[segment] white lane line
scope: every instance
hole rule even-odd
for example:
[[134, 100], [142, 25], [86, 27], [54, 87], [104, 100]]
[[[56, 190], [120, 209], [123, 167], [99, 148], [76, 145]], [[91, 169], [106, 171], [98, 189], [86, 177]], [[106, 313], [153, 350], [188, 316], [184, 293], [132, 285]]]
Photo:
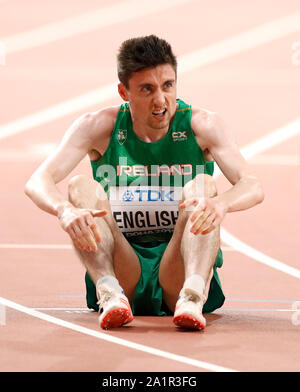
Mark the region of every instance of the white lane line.
[[6, 324], [6, 307], [4, 305], [0, 304], [0, 324], [1, 326], [5, 326]]
[[241, 152], [246, 159], [250, 159], [258, 154], [267, 150], [291, 138], [300, 134], [300, 117], [279, 128], [242, 148]]
[[[216, 43], [182, 56], [178, 60], [178, 72], [182, 74], [227, 57], [242, 52], [285, 36], [290, 33], [300, 30], [300, 12], [254, 28], [246, 32], [238, 34], [231, 38]], [[99, 105], [104, 102], [118, 97], [117, 88], [117, 80], [100, 88], [74, 98], [49, 107], [43, 110], [24, 117], [6, 124], [0, 125], [0, 140], [10, 136], [58, 119], [70, 114], [87, 109], [94, 105]]]
[[39, 159], [44, 159], [50, 155], [57, 147], [59, 143], [37, 143], [32, 145], [24, 147], [22, 145], [22, 150], [19, 148], [0, 148], [0, 162], [14, 162], [18, 161], [21, 162], [32, 161], [36, 161]]
[[[289, 139], [290, 138], [300, 134], [300, 118], [299, 118], [259, 139], [241, 149], [242, 155], [247, 159], [249, 159], [257, 154], [267, 150]], [[221, 227], [221, 238], [223, 242], [249, 257], [270, 267], [278, 270], [296, 278], [300, 278], [300, 270], [292, 267], [284, 263], [266, 255], [259, 251], [251, 247], [237, 238]], [[215, 173], [215, 177], [220, 174], [219, 168]]]
[[222, 244], [221, 249], [224, 253], [225, 252], [232, 251], [232, 252], [237, 251], [235, 249], [230, 246], [223, 246]]
[[96, 312], [92, 310], [87, 308], [88, 307], [39, 307], [35, 308], [30, 308], [37, 311], [74, 311], [78, 311], [85, 312], [94, 313]]
[[204, 66], [214, 62], [249, 50], [296, 32], [300, 30], [300, 12], [296, 12], [289, 15], [261, 25], [239, 34], [230, 38], [227, 38], [216, 43], [200, 49], [184, 57], [179, 63], [179, 69], [183, 72], [187, 72], [191, 71], [196, 67]]
[[6, 243], [8, 244], [3, 243], [5, 244], [0, 244], [0, 249], [28, 249], [47, 250], [71, 250], [73, 249], [72, 245], [62, 244], [20, 244]]
[[[300, 134], [300, 116], [299, 118], [275, 130], [247, 145], [240, 150], [245, 159], [249, 160], [259, 154], [291, 138]], [[214, 173], [214, 178], [218, 177], [221, 173], [220, 169], [216, 165]]]
[[284, 263], [266, 255], [241, 241], [225, 230], [225, 229], [221, 228], [221, 237], [223, 241], [231, 246], [241, 253], [242, 253], [248, 257], [260, 262], [268, 266], [278, 270], [296, 278], [300, 279], [300, 270], [292, 267]]
[[262, 165], [283, 166], [300, 166], [300, 152], [299, 155], [276, 154], [269, 154], [259, 155], [249, 159], [249, 163], [256, 165]]
[[224, 311], [228, 311], [247, 312], [290, 312], [295, 313], [295, 310], [293, 309], [276, 309], [260, 308], [256, 309], [248, 308], [222, 308], [222, 309], [214, 311], [214, 313], [221, 313]]
[[88, 108], [96, 104], [100, 104], [106, 101], [117, 97], [117, 82], [115, 82], [85, 94], [51, 106], [43, 110], [24, 117], [6, 124], [0, 125], [0, 140], [19, 133], [29, 130], [33, 128], [53, 121]]
[[74, 331], [116, 344], [153, 355], [189, 365], [210, 371], [219, 372], [236, 372], [236, 370], [197, 360], [150, 347], [125, 340], [111, 335], [107, 333], [101, 332], [84, 327], [49, 315], [13, 302], [4, 298], [0, 297], [0, 304], [9, 308], [11, 308], [36, 318]]
[[234, 298], [226, 298], [226, 303], [227, 301], [232, 302], [239, 302], [258, 303], [291, 303], [300, 302], [299, 300], [291, 300], [273, 299], [248, 299], [242, 298], [244, 299]]
[[165, 11], [169, 8], [191, 2], [193, 0], [151, 0], [151, 2], [147, 0], [129, 0], [127, 1], [122, 1], [113, 5], [86, 12], [74, 17], [71, 17], [55, 23], [49, 23], [45, 25], [7, 37], [0, 38], [6, 48], [7, 54], [10, 54], [44, 45], [64, 39], [99, 30], [105, 27], [130, 21], [151, 14]]

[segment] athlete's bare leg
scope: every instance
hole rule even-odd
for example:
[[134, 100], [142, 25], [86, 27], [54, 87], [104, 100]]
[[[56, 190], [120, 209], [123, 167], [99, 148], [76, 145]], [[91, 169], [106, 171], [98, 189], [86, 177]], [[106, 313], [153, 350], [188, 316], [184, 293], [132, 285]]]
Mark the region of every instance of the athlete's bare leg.
[[90, 252], [74, 247], [81, 260], [96, 286], [98, 280], [106, 275], [110, 275], [116, 277], [130, 302], [132, 301], [135, 288], [140, 276], [141, 271], [139, 259], [119, 229], [112, 215], [109, 203], [104, 190], [99, 183], [83, 175], [79, 175], [72, 178], [69, 183], [69, 200], [75, 207], [82, 208], [105, 209], [109, 212], [104, 218], [95, 218], [100, 229], [101, 239], [101, 243], [97, 243], [99, 249], [95, 252]]
[[[193, 209], [189, 209], [192, 211], [180, 210], [172, 238], [167, 247], [161, 262], [159, 274], [159, 280], [163, 290], [163, 296], [164, 300], [170, 309], [174, 311], [180, 290], [181, 290], [186, 279], [194, 274], [201, 275], [205, 283], [205, 296], [207, 297], [211, 279], [213, 274], [213, 266], [216, 259], [220, 244], [219, 227], [207, 234], [203, 235], [201, 234], [195, 235], [190, 230], [192, 224], [189, 218]], [[215, 183], [211, 176], [204, 174], [200, 174], [187, 184], [186, 184], [183, 190], [183, 197], [182, 201], [196, 197], [214, 197], [217, 193]], [[201, 180], [204, 185], [204, 195], [203, 192], [203, 188], [195, 185]]]

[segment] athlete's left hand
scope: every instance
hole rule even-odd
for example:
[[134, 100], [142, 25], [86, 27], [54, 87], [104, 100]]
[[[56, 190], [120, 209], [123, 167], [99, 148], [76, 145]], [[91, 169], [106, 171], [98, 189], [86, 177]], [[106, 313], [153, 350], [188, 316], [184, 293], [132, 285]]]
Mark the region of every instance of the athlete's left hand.
[[195, 198], [188, 199], [179, 205], [179, 209], [186, 209], [189, 207], [194, 206], [193, 212], [190, 217], [191, 226], [190, 230], [193, 234], [198, 235], [199, 233], [203, 234], [207, 234], [209, 233], [218, 227], [226, 215], [227, 209], [224, 203], [222, 203], [219, 199], [215, 197], [216, 198], [201, 198], [203, 199]]

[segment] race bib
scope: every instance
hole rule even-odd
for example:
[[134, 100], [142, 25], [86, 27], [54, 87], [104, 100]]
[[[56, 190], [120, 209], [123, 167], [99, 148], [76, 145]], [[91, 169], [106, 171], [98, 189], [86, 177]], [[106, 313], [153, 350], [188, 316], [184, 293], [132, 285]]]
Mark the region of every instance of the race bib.
[[149, 231], [157, 233], [169, 231], [173, 231], [178, 217], [178, 210], [181, 199], [182, 191], [182, 187], [148, 186], [110, 186], [109, 199], [113, 215], [120, 229], [123, 233], [127, 233], [131, 236], [145, 232], [149, 233]]

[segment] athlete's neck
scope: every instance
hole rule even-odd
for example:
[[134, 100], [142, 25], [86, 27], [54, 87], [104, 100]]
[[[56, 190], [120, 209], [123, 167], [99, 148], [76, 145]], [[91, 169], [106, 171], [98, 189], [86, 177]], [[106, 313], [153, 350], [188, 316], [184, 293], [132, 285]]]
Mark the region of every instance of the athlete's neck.
[[161, 129], [154, 129], [152, 128], [148, 129], [144, 129], [140, 127], [136, 126], [133, 125], [133, 130], [137, 137], [143, 141], [149, 143], [155, 142], [160, 140], [168, 133], [169, 127]]

